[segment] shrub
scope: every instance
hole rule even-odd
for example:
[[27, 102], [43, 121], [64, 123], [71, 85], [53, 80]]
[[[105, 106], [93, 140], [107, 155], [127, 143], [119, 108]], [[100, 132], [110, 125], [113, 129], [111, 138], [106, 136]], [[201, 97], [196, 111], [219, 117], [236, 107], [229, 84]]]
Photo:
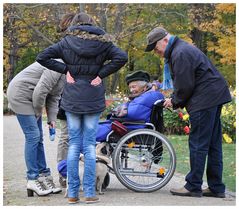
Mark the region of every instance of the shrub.
[[8, 102], [6, 93], [3, 92], [3, 112], [4, 116], [6, 114], [14, 114], [8, 107]]
[[7, 97], [5, 93], [3, 93], [3, 112], [4, 114], [8, 113], [9, 109], [8, 108], [8, 104]]
[[222, 107], [221, 120], [222, 127], [223, 139], [226, 143], [231, 143], [236, 142], [236, 107], [235, 96], [232, 101], [232, 102], [226, 104]]
[[164, 112], [164, 134], [169, 135], [176, 134], [180, 135], [184, 134], [184, 130], [185, 126], [188, 126], [188, 122], [187, 121], [183, 121], [181, 117], [181, 112], [173, 111], [172, 111], [165, 109]]
[[[223, 141], [227, 143], [235, 143], [236, 141], [236, 94], [235, 90], [232, 94], [233, 100], [232, 98], [232, 102], [223, 105], [221, 115], [221, 122], [223, 138]], [[178, 112], [173, 112], [165, 111], [164, 116], [165, 134], [181, 134], [186, 133], [184, 134], [189, 134], [190, 128], [189, 115], [187, 114], [185, 109], [181, 110], [178, 110]]]

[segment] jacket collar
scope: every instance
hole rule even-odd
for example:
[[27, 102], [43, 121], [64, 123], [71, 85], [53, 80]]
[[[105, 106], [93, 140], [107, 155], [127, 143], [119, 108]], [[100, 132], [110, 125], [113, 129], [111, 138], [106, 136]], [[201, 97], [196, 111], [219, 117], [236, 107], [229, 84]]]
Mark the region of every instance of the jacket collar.
[[176, 35], [170, 47], [168, 48], [166, 49], [168, 50], [166, 50], [164, 55], [165, 59], [170, 59], [171, 55], [171, 54], [176, 43], [177, 43], [179, 39]]
[[114, 37], [111, 35], [107, 33], [102, 29], [98, 27], [94, 26], [86, 25], [79, 25], [75, 26], [72, 26], [67, 30], [66, 35], [71, 35], [76, 36], [82, 39], [89, 40], [95, 40], [103, 42], [114, 42]]
[[103, 35], [107, 33], [101, 28], [96, 26], [88, 25], [84, 25], [80, 24], [82, 25], [78, 25], [70, 26], [67, 30], [68, 32], [83, 31], [87, 32], [91, 34], [99, 35]]

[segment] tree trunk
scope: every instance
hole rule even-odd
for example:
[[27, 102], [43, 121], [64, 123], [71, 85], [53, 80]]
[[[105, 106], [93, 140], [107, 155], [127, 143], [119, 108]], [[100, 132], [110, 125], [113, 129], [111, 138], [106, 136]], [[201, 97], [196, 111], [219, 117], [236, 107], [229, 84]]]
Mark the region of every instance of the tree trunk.
[[17, 33], [16, 28], [16, 15], [15, 17], [16, 11], [17, 13], [16, 7], [11, 5], [10, 7], [9, 5], [9, 13], [10, 13], [9, 17], [7, 21], [7, 25], [9, 25], [5, 27], [11, 27], [11, 30], [7, 30], [6, 33], [7, 33], [6, 35], [8, 39], [9, 43], [9, 55], [8, 53], [9, 59], [9, 69], [5, 69], [7, 70], [7, 82], [9, 83], [12, 79], [14, 77], [14, 73], [16, 68], [17, 58], [17, 54], [18, 48], [16, 34]]
[[[115, 15], [117, 15], [115, 21], [115, 27], [114, 31], [115, 33], [113, 34], [119, 34], [122, 30], [122, 19], [123, 15], [122, 15], [125, 9], [125, 5], [123, 4], [117, 4], [118, 10], [117, 14]], [[117, 72], [113, 74], [113, 77], [111, 87], [111, 93], [115, 93], [118, 83], [119, 79], [119, 73]]]
[[12, 79], [13, 79], [15, 70], [16, 69], [17, 57], [17, 52], [18, 48], [14, 47], [11, 49], [10, 50], [9, 57], [10, 67], [9, 67], [7, 79], [8, 83], [9, 84]]
[[192, 28], [194, 29], [190, 32], [190, 36], [193, 41], [194, 44], [202, 51], [206, 54], [207, 52], [207, 45], [205, 39], [206, 33], [202, 31], [197, 28]]
[[106, 12], [107, 4], [100, 3], [99, 5], [100, 9], [98, 13], [98, 16], [100, 20], [100, 25], [103, 29], [107, 31], [107, 16]]
[[[107, 30], [107, 16], [106, 12], [107, 4], [101, 3], [98, 5], [100, 9], [99, 10], [97, 14], [97, 15], [99, 18], [99, 26], [105, 30], [106, 32]], [[110, 87], [109, 82], [110, 84], [109, 77], [107, 77], [103, 79], [104, 81], [104, 83], [106, 91], [106, 95], [108, 95], [110, 92]]]
[[81, 12], [85, 12], [85, 4], [84, 3], [80, 3], [79, 5], [79, 9], [78, 12], [80, 13]]

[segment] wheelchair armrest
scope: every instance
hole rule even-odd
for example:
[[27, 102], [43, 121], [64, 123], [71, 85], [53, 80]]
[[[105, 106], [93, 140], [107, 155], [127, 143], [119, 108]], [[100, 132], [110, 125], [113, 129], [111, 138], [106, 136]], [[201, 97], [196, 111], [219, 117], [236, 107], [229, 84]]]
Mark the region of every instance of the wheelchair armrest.
[[122, 123], [126, 123], [139, 124], [137, 123], [141, 124], [145, 124], [146, 122], [142, 120], [136, 121], [130, 121], [126, 118], [117, 118], [111, 117], [110, 120], [113, 121], [117, 121]]
[[122, 124], [127, 125], [146, 125], [146, 122], [144, 121], [125, 121], [123, 122], [122, 123]]
[[142, 125], [149, 126], [153, 129], [155, 129], [155, 126], [151, 123], [147, 123], [147, 122], [142, 120], [136, 121], [128, 121], [127, 119], [123, 118], [113, 118], [112, 116], [111, 120], [113, 121], [117, 121], [123, 124], [124, 125]]
[[122, 122], [122, 124], [127, 125], [143, 125], [149, 127], [151, 127], [154, 131], [155, 129], [155, 128], [154, 124], [145, 122], [146, 121], [128, 121], [126, 122]]

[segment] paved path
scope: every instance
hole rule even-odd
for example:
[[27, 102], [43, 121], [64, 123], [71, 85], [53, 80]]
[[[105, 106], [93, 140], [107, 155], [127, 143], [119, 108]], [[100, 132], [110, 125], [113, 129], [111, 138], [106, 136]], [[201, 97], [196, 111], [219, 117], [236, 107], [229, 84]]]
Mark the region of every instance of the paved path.
[[[39, 197], [35, 195], [35, 197], [27, 197], [25, 174], [25, 164], [23, 155], [24, 149], [24, 137], [19, 125], [15, 116], [4, 116], [3, 119], [3, 155], [3, 205], [8, 206], [18, 205], [19, 206], [68, 206], [67, 200], [64, 196], [64, 192], [59, 194], [51, 195], [44, 197]], [[162, 205], [170, 206], [186, 206], [190, 205], [199, 206], [203, 206], [207, 205], [214, 206], [235, 206], [236, 204], [235, 194], [227, 192], [227, 198], [223, 199], [204, 197], [200, 198], [184, 197], [172, 196], [169, 191], [171, 187], [181, 187], [184, 183], [184, 177], [176, 173], [169, 183], [162, 189], [152, 193], [139, 193], [133, 192], [127, 189], [122, 185], [120, 183], [115, 176], [111, 175], [111, 182], [105, 194], [100, 196], [100, 202], [94, 205], [105, 206], [164, 206]], [[45, 147], [47, 162], [52, 171], [52, 174], [57, 184], [58, 184], [56, 165], [56, 160], [57, 136], [55, 141], [51, 142], [48, 137], [48, 132], [45, 125]], [[79, 203], [78, 206], [86, 206], [86, 203]]]

